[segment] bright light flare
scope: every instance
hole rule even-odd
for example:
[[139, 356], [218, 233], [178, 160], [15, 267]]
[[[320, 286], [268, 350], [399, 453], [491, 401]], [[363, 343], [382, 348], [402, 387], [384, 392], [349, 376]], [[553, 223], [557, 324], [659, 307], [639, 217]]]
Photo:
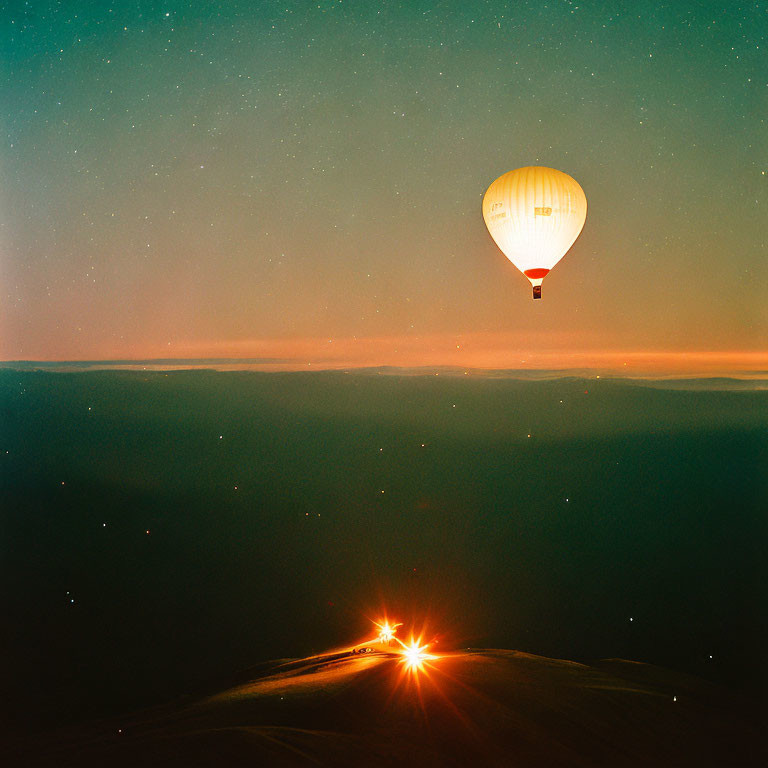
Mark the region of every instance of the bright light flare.
[[420, 639], [417, 641], [412, 638], [409, 645], [407, 645], [398, 640], [402, 646], [402, 650], [400, 652], [402, 657], [401, 661], [409, 671], [414, 672], [421, 671], [427, 661], [438, 658], [436, 656], [426, 652], [429, 647], [429, 644], [420, 645]]
[[382, 622], [374, 622], [379, 629], [378, 642], [388, 645], [395, 639], [395, 635], [398, 627], [402, 626], [402, 623], [391, 624], [386, 620]]

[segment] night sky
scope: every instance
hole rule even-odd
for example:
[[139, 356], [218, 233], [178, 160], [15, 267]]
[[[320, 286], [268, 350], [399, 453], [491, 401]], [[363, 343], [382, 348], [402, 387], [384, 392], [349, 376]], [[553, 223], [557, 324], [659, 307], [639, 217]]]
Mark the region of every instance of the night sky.
[[[736, 371], [766, 367], [768, 328], [768, 5], [763, 2], [375, 2], [368, 0], [297, 2], [66, 1], [5, 4], [0, 27], [0, 286], [0, 359], [42, 360], [261, 356], [317, 364], [449, 364], [505, 367], [637, 364]], [[499, 252], [481, 221], [480, 200], [491, 180], [513, 168], [539, 163], [571, 174], [584, 188], [590, 208], [582, 236], [545, 282], [543, 302], [531, 302], [529, 284]]]

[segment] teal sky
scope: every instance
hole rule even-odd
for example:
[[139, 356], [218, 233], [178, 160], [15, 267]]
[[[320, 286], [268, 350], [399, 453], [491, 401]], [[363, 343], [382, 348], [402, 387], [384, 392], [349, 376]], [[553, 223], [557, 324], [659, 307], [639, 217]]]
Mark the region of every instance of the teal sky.
[[[551, 364], [577, 353], [623, 356], [650, 352], [726, 356], [736, 368], [768, 363], [768, 4], [692, 2], [268, 2], [35, 2], [4, 5], [0, 30], [0, 358], [48, 360], [147, 357], [260, 356], [366, 364], [438, 362], [499, 366], [546, 353]], [[479, 205], [487, 184], [507, 170], [532, 163], [557, 167], [580, 181], [590, 205], [585, 230], [568, 255], [545, 280], [543, 301], [532, 303], [527, 282], [502, 256], [484, 228]]]

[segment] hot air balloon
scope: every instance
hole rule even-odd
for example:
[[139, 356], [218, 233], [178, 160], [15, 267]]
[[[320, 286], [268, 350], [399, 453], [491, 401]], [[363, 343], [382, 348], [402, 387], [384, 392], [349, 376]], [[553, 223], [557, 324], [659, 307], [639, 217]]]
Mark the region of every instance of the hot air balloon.
[[582, 230], [586, 218], [587, 206], [586, 197], [580, 185], [568, 174], [548, 167], [530, 166], [510, 171], [496, 179], [489, 187], [483, 199], [482, 210], [484, 219], [491, 236], [504, 254], [529, 280], [533, 287], [533, 299], [540, 299], [542, 280], [568, 251]]

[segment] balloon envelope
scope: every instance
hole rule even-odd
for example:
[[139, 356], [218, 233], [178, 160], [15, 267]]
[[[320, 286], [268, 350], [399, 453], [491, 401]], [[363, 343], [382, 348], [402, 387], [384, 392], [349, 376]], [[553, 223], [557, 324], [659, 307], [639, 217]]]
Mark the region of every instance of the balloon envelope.
[[586, 197], [580, 185], [570, 175], [554, 169], [538, 166], [529, 166], [505, 173], [491, 184], [485, 194], [482, 207], [484, 220], [493, 239], [505, 255], [530, 281], [534, 288], [534, 298], [540, 298], [542, 280], [572, 246], [582, 229], [586, 218], [587, 206]]

